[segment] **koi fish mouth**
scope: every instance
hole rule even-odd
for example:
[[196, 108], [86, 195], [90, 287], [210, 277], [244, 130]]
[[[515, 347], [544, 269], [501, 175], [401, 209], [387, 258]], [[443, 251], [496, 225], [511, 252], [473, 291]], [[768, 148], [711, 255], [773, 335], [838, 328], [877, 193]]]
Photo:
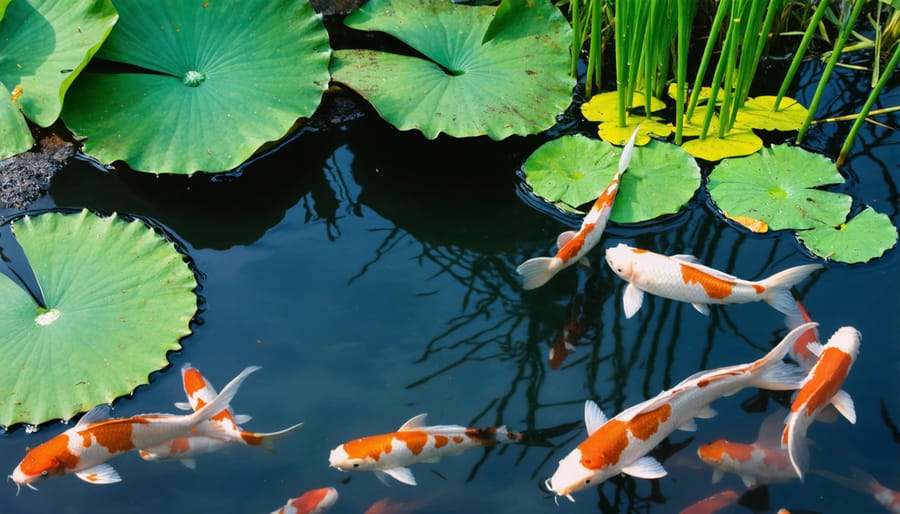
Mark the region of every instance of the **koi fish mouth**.
[[21, 490], [21, 485], [24, 485], [29, 488], [35, 491], [38, 491], [38, 489], [30, 483], [26, 482], [21, 483], [15, 479], [13, 475], [8, 475], [7, 481], [12, 480], [16, 486], [17, 489], [16, 496], [18, 496]]
[[575, 501], [571, 494], [568, 493], [562, 494], [556, 491], [553, 487], [551, 482], [552, 478], [545, 479], [544, 485], [547, 490], [556, 494], [554, 498], [554, 502], [558, 505], [558, 498], [561, 496], [565, 496], [569, 501], [574, 503]]

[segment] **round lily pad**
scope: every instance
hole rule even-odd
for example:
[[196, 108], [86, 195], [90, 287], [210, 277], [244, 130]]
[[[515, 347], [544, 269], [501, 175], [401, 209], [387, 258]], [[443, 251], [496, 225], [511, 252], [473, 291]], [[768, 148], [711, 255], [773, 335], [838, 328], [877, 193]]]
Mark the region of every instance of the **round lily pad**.
[[[683, 143], [682, 148], [695, 157], [711, 161], [715, 161], [730, 157], [741, 157], [755, 153], [763, 147], [763, 141], [750, 130], [746, 129], [733, 129], [723, 137], [708, 137], [704, 139], [694, 139]], [[699, 134], [699, 130], [695, 131]]]
[[28, 150], [34, 144], [22, 114], [40, 126], [49, 126], [59, 117], [65, 94], [71, 83], [99, 48], [116, 22], [117, 14], [110, 0], [45, 0], [37, 2], [22, 0], [0, 0], [0, 101], [4, 102], [0, 110], [0, 159]]
[[835, 227], [823, 225], [812, 229], [798, 232], [797, 237], [812, 253], [829, 260], [851, 263], [859, 263], [868, 261], [882, 256], [884, 252], [894, 246], [898, 240], [898, 232], [888, 216], [868, 207], [846, 223]]
[[[529, 156], [524, 165], [525, 179], [536, 195], [552, 203], [560, 202], [577, 213], [576, 207], [594, 201], [609, 184], [615, 175], [621, 149], [604, 142], [577, 135], [562, 137], [544, 144]], [[677, 146], [661, 143], [654, 140], [644, 147], [636, 148], [626, 172], [622, 175], [620, 187], [610, 217], [612, 221], [619, 223], [633, 223], [649, 220], [665, 214], [675, 213], [692, 198], [701, 181], [699, 168], [693, 158]]]
[[820, 186], [842, 183], [844, 179], [827, 158], [787, 145], [778, 145], [744, 158], [725, 159], [709, 175], [708, 188], [711, 198], [720, 209], [732, 217], [743, 216], [765, 222], [771, 230], [788, 229], [807, 229], [822, 225], [837, 226], [844, 222], [851, 206], [851, 198], [847, 195], [820, 190]]
[[799, 129], [808, 114], [808, 110], [792, 98], [783, 98], [778, 111], [774, 111], [776, 96], [761, 96], [748, 99], [738, 111], [735, 120], [735, 127], [754, 128], [758, 129], [790, 131]]
[[87, 136], [83, 150], [104, 163], [123, 159], [134, 169], [155, 172], [183, 173], [227, 171], [237, 166], [267, 142], [280, 139], [289, 132], [298, 118], [312, 116], [329, 82], [328, 66], [330, 51], [328, 36], [321, 21], [308, 2], [288, 0], [245, 0], [238, 2], [189, 2], [182, 0], [121, 0], [116, 3], [121, 18], [97, 56], [144, 72], [82, 74], [72, 87], [62, 115], [68, 127], [80, 136]]
[[142, 221], [126, 221], [114, 215], [102, 218], [84, 210], [76, 214], [48, 213], [25, 217], [13, 223], [13, 232], [33, 271], [39, 290], [31, 294], [0, 273], [0, 351], [4, 356], [0, 363], [0, 425], [8, 426], [18, 423], [38, 424], [56, 418], [67, 419], [98, 404], [108, 403], [148, 382], [148, 374], [167, 366], [166, 353], [180, 348], [180, 339], [191, 332], [190, 322], [197, 309], [196, 278], [174, 246]]
[[557, 117], [569, 105], [575, 81], [569, 74], [568, 65], [571, 28], [558, 9], [548, 0], [504, 0], [499, 7], [462, 5], [444, 0], [371, 0], [345, 19], [345, 25], [359, 30], [380, 31], [394, 36], [422, 54], [425, 58], [370, 50], [341, 50], [335, 52], [331, 67], [333, 78], [355, 90], [374, 106], [382, 118], [401, 130], [419, 129], [430, 140], [442, 132], [457, 137], [486, 135], [497, 141], [515, 134], [522, 135], [538, 133], [554, 125]]

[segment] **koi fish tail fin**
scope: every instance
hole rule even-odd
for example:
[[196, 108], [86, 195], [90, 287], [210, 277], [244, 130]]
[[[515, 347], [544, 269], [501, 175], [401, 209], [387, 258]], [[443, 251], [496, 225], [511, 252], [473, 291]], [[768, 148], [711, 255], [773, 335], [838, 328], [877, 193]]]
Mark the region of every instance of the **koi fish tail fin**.
[[275, 448], [275, 442], [279, 439], [302, 428], [304, 424], [301, 422], [279, 431], [267, 433], [258, 433], [243, 431], [239, 432], [243, 442], [249, 446], [259, 446], [269, 452], [274, 452]]
[[518, 266], [516, 270], [518, 274], [523, 275], [523, 290], [529, 290], [534, 289], [543, 285], [551, 279], [559, 270], [563, 268], [564, 261], [556, 257], [536, 257], [528, 260]]
[[797, 339], [801, 337], [809, 330], [818, 325], [814, 322], [799, 325], [788, 333], [767, 355], [751, 364], [749, 370], [754, 376], [751, 385], [760, 389], [775, 390], [790, 390], [799, 389], [806, 377], [806, 373], [800, 367], [782, 362], [782, 360], [792, 348]]
[[[215, 398], [189, 415], [185, 416], [187, 423], [191, 426], [197, 426], [216, 415], [220, 412], [228, 408], [231, 401], [234, 397], [243, 381], [252, 373], [260, 369], [260, 366], [251, 366], [246, 368], [226, 385]], [[222, 427], [221, 423], [211, 423], [203, 425], [206, 427]], [[224, 427], [220, 430], [226, 430]]]
[[795, 320], [802, 319], [802, 315], [796, 301], [790, 291], [792, 287], [805, 279], [813, 272], [823, 267], [821, 264], [808, 264], [790, 268], [775, 274], [758, 283], [766, 290], [764, 300], [777, 310], [785, 315], [787, 320]]
[[[810, 472], [821, 476], [829, 480], [852, 490], [863, 493], [869, 493], [870, 491], [863, 482], [824, 470], [810, 470]], [[853, 468], [855, 476], [859, 470], [857, 468]]]
[[798, 477], [802, 480], [807, 469], [809, 460], [808, 442], [806, 436], [805, 430], [797, 426], [797, 417], [791, 414], [788, 418], [782, 439], [782, 447], [786, 446], [791, 463]]

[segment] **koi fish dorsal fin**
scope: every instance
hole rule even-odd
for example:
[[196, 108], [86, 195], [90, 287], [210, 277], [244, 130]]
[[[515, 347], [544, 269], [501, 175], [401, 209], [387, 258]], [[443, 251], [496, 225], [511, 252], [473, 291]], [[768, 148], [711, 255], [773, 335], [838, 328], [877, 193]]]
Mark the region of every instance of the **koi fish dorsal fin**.
[[640, 127], [639, 123], [635, 128], [630, 138], [624, 147], [618, 165], [617, 172], [620, 174], [624, 172], [629, 166], [634, 151], [635, 141]]
[[608, 421], [608, 419], [597, 404], [591, 400], [587, 400], [585, 403], [585, 424], [587, 432], [590, 437], [593, 433]]
[[189, 402], [174, 402], [174, 406], [178, 409], [184, 411], [189, 411], [193, 410]]
[[397, 431], [400, 432], [406, 431], [419, 430], [425, 426], [425, 421], [428, 413], [422, 413], [410, 419], [403, 424]]
[[698, 263], [699, 259], [695, 256], [690, 254], [677, 254], [675, 255], [669, 256], [673, 259], [688, 263]]
[[81, 417], [75, 426], [75, 428], [81, 428], [89, 424], [105, 420], [110, 418], [110, 405], [102, 404], [92, 408]]

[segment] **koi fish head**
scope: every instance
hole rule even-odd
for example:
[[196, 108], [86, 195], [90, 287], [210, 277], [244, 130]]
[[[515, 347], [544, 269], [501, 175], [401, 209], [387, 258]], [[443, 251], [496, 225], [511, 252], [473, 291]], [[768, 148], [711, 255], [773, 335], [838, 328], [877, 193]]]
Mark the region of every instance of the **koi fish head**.
[[558, 496], [564, 496], [574, 503], [571, 493], [572, 493], [589, 486], [593, 483], [600, 483], [597, 471], [585, 467], [582, 463], [582, 457], [581, 450], [577, 448], [559, 462], [559, 466], [553, 475], [545, 481], [546, 488], [553, 492]]
[[330, 453], [329, 458], [329, 466], [342, 471], [347, 471], [357, 469], [368, 469], [367, 463], [372, 462], [372, 459], [365, 457], [353, 456], [349, 455], [343, 445], [334, 448]]
[[286, 507], [292, 507], [293, 510], [284, 509], [285, 512], [310, 513], [323, 513], [334, 505], [338, 498], [338, 493], [336, 489], [332, 487], [317, 489], [306, 492], [302, 496], [289, 500]]
[[630, 282], [633, 274], [634, 257], [640, 250], [635, 249], [624, 244], [620, 244], [615, 247], [608, 248], [605, 254], [605, 258], [610, 268], [622, 279]]
[[23, 485], [36, 490], [32, 483], [48, 477], [63, 475], [77, 464], [78, 458], [70, 453], [67, 446], [68, 437], [63, 434], [31, 450], [17, 466], [9, 477], [17, 486], [17, 490]]
[[720, 439], [700, 446], [697, 451], [697, 455], [701, 460], [710, 465], [717, 465], [722, 463], [723, 457], [729, 453], [729, 445], [728, 441]]

